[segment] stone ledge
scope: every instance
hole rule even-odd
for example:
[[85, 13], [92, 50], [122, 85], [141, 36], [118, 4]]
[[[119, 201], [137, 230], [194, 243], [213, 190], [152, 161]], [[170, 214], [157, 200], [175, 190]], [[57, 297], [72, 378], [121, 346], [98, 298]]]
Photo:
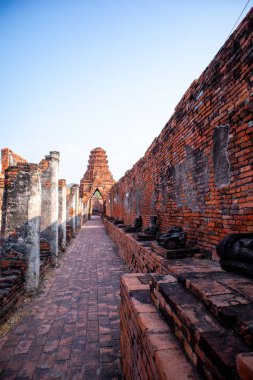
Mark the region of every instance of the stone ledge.
[[149, 287], [148, 283], [152, 275], [140, 274], [122, 275], [121, 286], [121, 300], [122, 300], [120, 313], [121, 321], [121, 351], [123, 363], [123, 374], [125, 379], [128, 380], [137, 378], [155, 380], [196, 379], [200, 379], [200, 377], [194, 368], [186, 358], [177, 340], [169, 327], [159, 316], [150, 298]]
[[[235, 326], [231, 320], [229, 325], [221, 325], [215, 315], [208, 311], [202, 299], [197, 297], [189, 289], [184, 287], [171, 276], [168, 279], [164, 276], [153, 274], [150, 286], [152, 299], [157, 308], [180, 341], [186, 353], [195, 366], [200, 369], [209, 378], [214, 379], [218, 378], [225, 379], [233, 379], [237, 378], [236, 365], [236, 356], [239, 354], [247, 354], [250, 350], [250, 346], [243, 341], [244, 335], [236, 332], [237, 321], [235, 321]], [[204, 278], [202, 275], [202, 289], [204, 285]], [[214, 289], [210, 285], [210, 292]], [[219, 287], [214, 290], [221, 291]]]

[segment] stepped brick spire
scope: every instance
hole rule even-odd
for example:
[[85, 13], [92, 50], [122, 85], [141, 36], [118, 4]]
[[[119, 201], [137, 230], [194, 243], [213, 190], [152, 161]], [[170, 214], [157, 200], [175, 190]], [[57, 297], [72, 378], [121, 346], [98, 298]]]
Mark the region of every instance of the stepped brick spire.
[[109, 168], [107, 158], [106, 151], [100, 147], [93, 149], [90, 153], [89, 160], [86, 172], [80, 182], [80, 195], [85, 204], [94, 194], [98, 190], [102, 197], [104, 201], [106, 196], [106, 195], [115, 182]]

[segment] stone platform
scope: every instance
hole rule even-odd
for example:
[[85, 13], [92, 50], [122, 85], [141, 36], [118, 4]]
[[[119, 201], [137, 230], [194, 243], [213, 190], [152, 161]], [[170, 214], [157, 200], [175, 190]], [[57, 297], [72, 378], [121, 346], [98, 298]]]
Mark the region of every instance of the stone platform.
[[[253, 280], [223, 271], [217, 262], [202, 258], [201, 254], [195, 254], [191, 257], [185, 258], [167, 259], [160, 253], [162, 246], [156, 253], [156, 242], [137, 242], [132, 235], [117, 229], [109, 222], [105, 221], [108, 232], [118, 247], [130, 270], [134, 272], [143, 272], [123, 276], [121, 288], [122, 304], [121, 308], [122, 342], [121, 346], [123, 361], [123, 369], [124, 375], [128, 380], [138, 378], [141, 373], [145, 373], [144, 369], [151, 368], [151, 379], [172, 379], [176, 378], [185, 379], [189, 372], [191, 377], [198, 376], [209, 379], [253, 379]], [[167, 350], [171, 350], [169, 343], [173, 336], [179, 345], [181, 358], [178, 362], [178, 373], [173, 375], [168, 367], [164, 373], [162, 369], [165, 363], [170, 363]], [[154, 350], [152, 341], [149, 336], [154, 333], [169, 334], [167, 338], [163, 334], [158, 347]], [[197, 369], [198, 373], [191, 370], [180, 373], [180, 368], [185, 366], [184, 362], [185, 358]], [[163, 354], [165, 357], [163, 365], [157, 358], [157, 350], [164, 350]], [[151, 313], [147, 319], [143, 318], [147, 312]], [[177, 363], [178, 356], [174, 355]]]
[[196, 379], [200, 378], [215, 379], [252, 379], [253, 350], [252, 305], [253, 281], [221, 272], [213, 272], [209, 278], [209, 273], [191, 273], [182, 268], [182, 273], [178, 276], [151, 274], [130, 274], [122, 276], [121, 291], [122, 302], [120, 315], [121, 321], [121, 349], [123, 364], [123, 371], [125, 378], [130, 380], [139, 378], [156, 379]]

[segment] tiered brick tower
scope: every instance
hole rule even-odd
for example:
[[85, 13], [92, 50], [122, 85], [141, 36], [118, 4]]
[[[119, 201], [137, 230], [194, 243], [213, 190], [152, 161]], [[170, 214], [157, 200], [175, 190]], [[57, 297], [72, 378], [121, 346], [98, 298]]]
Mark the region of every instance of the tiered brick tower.
[[[94, 202], [90, 203], [97, 203], [98, 193], [99, 192], [101, 196], [101, 202], [105, 201], [108, 192], [115, 182], [111, 173], [109, 169], [107, 157], [105, 150], [99, 147], [92, 150], [89, 157], [88, 167], [83, 177], [80, 182], [80, 195], [85, 205], [89, 200], [93, 201], [92, 200], [94, 194]], [[91, 209], [93, 208], [91, 204]]]

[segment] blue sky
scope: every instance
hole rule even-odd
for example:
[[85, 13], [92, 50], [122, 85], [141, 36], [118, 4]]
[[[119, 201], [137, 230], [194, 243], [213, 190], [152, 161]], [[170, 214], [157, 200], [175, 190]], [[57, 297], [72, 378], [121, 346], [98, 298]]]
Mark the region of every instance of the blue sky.
[[[60, 176], [70, 182], [79, 182], [86, 169], [90, 150], [101, 145], [107, 152], [111, 171], [117, 181], [141, 157], [169, 119], [175, 107], [193, 80], [199, 76], [226, 40], [246, 1], [242, 0], [184, 0], [178, 1], [160, 0], [0, 0], [0, 114], [1, 148], [8, 147], [32, 162], [38, 162], [51, 150], [57, 150], [61, 152]], [[251, 2], [242, 16], [250, 9]]]

